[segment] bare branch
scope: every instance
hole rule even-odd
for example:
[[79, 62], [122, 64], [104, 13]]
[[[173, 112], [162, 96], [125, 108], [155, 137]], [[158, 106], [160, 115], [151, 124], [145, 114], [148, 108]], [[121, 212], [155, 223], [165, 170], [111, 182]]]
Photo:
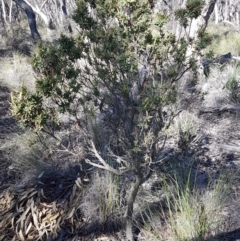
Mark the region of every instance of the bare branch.
[[96, 167], [107, 170], [117, 175], [120, 175], [127, 171], [127, 170], [120, 171], [111, 167], [100, 155], [96, 149], [95, 145], [92, 140], [91, 142], [90, 140], [91, 148], [88, 149], [94, 154], [94, 155], [101, 164], [102, 165], [93, 162], [87, 159], [86, 162]]
[[41, 11], [45, 4], [48, 0], [45, 0], [42, 4], [39, 10]]
[[238, 146], [227, 145], [221, 144], [217, 144], [216, 146], [222, 149], [224, 149], [235, 152], [240, 152], [240, 147]]

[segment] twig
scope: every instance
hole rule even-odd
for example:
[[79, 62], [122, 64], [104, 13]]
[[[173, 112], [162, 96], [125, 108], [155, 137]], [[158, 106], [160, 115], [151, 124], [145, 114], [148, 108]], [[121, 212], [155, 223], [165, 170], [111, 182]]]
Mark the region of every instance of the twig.
[[108, 164], [107, 163], [100, 155], [96, 149], [95, 145], [94, 145], [93, 141], [90, 141], [91, 147], [89, 150], [91, 151], [101, 164], [98, 164], [91, 161], [87, 159], [86, 162], [96, 167], [107, 170], [117, 175], [120, 175], [127, 171], [127, 169], [123, 170], [125, 171], [120, 171], [113, 168]]

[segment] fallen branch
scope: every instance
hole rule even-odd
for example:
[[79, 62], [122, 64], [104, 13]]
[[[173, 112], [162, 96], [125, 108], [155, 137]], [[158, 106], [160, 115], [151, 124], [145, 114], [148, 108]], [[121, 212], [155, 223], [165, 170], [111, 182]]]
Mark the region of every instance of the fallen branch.
[[239, 61], [240, 61], [240, 57], [232, 56], [233, 59]]
[[227, 111], [240, 111], [240, 106], [236, 106], [232, 104], [228, 104], [226, 105], [225, 105], [221, 107], [209, 107], [203, 110], [202, 111], [201, 109], [199, 114], [210, 113], [217, 113]]
[[234, 146], [222, 144], [216, 144], [217, 147], [228, 150], [228, 151], [239, 152], [240, 152], [240, 147], [238, 146]]

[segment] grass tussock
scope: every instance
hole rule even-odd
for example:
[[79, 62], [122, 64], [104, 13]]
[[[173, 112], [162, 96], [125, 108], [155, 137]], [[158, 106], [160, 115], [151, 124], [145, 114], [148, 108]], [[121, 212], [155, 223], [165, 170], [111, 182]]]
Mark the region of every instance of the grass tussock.
[[225, 86], [228, 92], [228, 97], [230, 102], [237, 104], [239, 104], [240, 102], [240, 73], [239, 68], [236, 64], [229, 69], [229, 70], [227, 82]]
[[163, 202], [158, 207], [153, 210], [149, 209], [144, 213], [144, 224], [141, 233], [143, 240], [158, 241], [191, 241], [214, 240], [219, 240], [214, 238], [218, 233], [222, 232], [224, 221], [222, 213], [230, 187], [232, 179], [229, 174], [223, 174], [218, 176], [217, 180], [211, 179], [206, 189], [199, 189], [197, 186], [198, 182], [196, 176], [190, 169], [187, 168], [179, 172], [175, 172], [170, 176], [166, 176], [163, 178], [162, 189], [165, 197]]
[[31, 89], [35, 88], [34, 87], [34, 76], [32, 68], [29, 62], [29, 57], [23, 55], [17, 51], [12, 52], [12, 57], [6, 58], [2, 60], [2, 63], [0, 69], [0, 78], [2, 82], [14, 88], [21, 86], [19, 85], [24, 85]]
[[119, 181], [117, 177], [112, 174], [108, 172], [95, 172], [92, 178], [92, 182], [84, 195], [82, 202], [81, 207], [84, 213], [84, 216], [88, 217], [89, 219], [97, 221], [100, 225], [104, 229], [107, 224], [108, 228], [115, 223], [116, 223], [117, 219], [121, 220], [122, 214], [122, 206], [121, 201]]
[[222, 67], [223, 69], [216, 65], [211, 67], [211, 71], [207, 81], [203, 81], [198, 83], [198, 89], [200, 90], [202, 97], [202, 105], [207, 108], [209, 107], [214, 108], [220, 108], [225, 105], [234, 103], [238, 105], [240, 96], [239, 95], [239, 68], [237, 64], [233, 63]]
[[178, 146], [184, 151], [186, 151], [194, 138], [196, 135], [198, 128], [200, 124], [200, 120], [196, 117], [194, 113], [190, 113], [189, 111], [182, 111], [174, 120], [173, 124], [170, 126], [169, 130], [168, 130], [170, 134], [177, 137], [179, 141], [178, 142]]
[[220, 24], [216, 26], [213, 22], [212, 24], [211, 24], [207, 27], [207, 31], [210, 35], [213, 38], [212, 43], [206, 50], [206, 52], [211, 51], [216, 55], [216, 56], [225, 54], [229, 52], [231, 52], [233, 55], [238, 56], [240, 55], [240, 50], [239, 33], [237, 30], [232, 27], [221, 25]]
[[44, 168], [45, 168], [48, 162], [48, 158], [50, 154], [50, 150], [46, 146], [47, 146], [45, 142], [45, 146], [40, 143], [36, 135], [30, 131], [23, 133], [15, 133], [11, 139], [3, 145], [1, 149], [7, 153], [7, 158], [13, 161], [9, 169], [14, 171], [23, 176], [27, 176], [27, 172], [29, 174], [35, 172], [40, 172]]
[[226, 85], [229, 77], [229, 74], [235, 66], [231, 65], [226, 66], [224, 70], [221, 70], [217, 65], [215, 66], [211, 66], [211, 69], [210, 74], [207, 80], [205, 81], [199, 82], [197, 87], [201, 93], [201, 96], [202, 106], [207, 108], [209, 107], [218, 108], [228, 103], [228, 94], [225, 88]]

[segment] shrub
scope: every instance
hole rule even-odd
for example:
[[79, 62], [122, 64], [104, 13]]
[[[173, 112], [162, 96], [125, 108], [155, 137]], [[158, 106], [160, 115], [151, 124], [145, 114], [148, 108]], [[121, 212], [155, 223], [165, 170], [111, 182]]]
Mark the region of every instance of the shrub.
[[[174, 104], [177, 96], [177, 83], [187, 71], [192, 70], [193, 76], [197, 76], [197, 53], [207, 44], [209, 39], [202, 28], [198, 33], [198, 39], [195, 41], [187, 35], [181, 36], [176, 36], [168, 32], [165, 28], [168, 17], [160, 13], [153, 13], [148, 0], [134, 1], [102, 1], [78, 0], [77, 9], [73, 17], [81, 29], [81, 34], [75, 37], [61, 36], [56, 45], [40, 42], [38, 52], [33, 56], [32, 65], [37, 76], [35, 93], [29, 93], [23, 88], [12, 97], [13, 114], [25, 125], [37, 131], [45, 131], [59, 140], [56, 135], [56, 129], [51, 129], [52, 122], [57, 121], [59, 114], [67, 114], [71, 116], [73, 124], [83, 131], [89, 158], [84, 160], [93, 166], [110, 171], [118, 175], [128, 172], [134, 176], [134, 181], [128, 196], [127, 208], [125, 213], [127, 238], [132, 241], [132, 227], [133, 205], [139, 188], [152, 174], [152, 168], [164, 143], [164, 134], [163, 129], [168, 127], [174, 115], [163, 111], [163, 108]], [[201, 11], [203, 1], [199, 0], [194, 2], [189, 0], [186, 9], [177, 12], [176, 17], [184, 30], [189, 28], [193, 18], [197, 18]], [[96, 122], [104, 129], [108, 130], [109, 135], [103, 141], [105, 145], [95, 145], [94, 140], [92, 126]]]

